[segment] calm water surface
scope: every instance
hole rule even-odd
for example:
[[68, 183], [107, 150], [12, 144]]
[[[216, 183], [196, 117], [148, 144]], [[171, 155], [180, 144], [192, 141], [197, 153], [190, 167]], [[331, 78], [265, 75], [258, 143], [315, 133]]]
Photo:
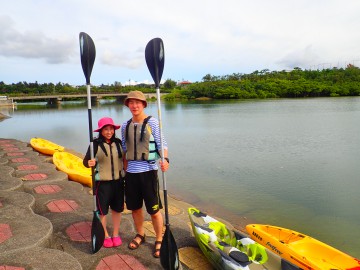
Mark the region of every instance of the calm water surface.
[[[204, 211], [231, 221], [236, 225], [248, 221], [253, 221], [290, 228], [312, 236], [360, 259], [360, 180], [360, 98], [346, 98], [260, 100], [223, 102], [171, 103], [162, 104], [163, 129], [170, 148], [171, 168], [167, 175], [167, 188], [169, 193], [197, 206]], [[85, 104], [77, 103], [63, 103], [60, 107], [50, 108], [43, 104], [19, 104], [16, 110], [0, 109], [12, 117], [0, 123], [0, 138], [13, 138], [28, 142], [33, 137], [42, 137], [85, 154], [89, 138], [88, 131], [87, 108]], [[102, 103], [92, 109], [95, 128], [99, 118], [110, 115], [120, 125], [132, 116], [126, 107], [115, 103]], [[149, 103], [148, 114], [157, 116], [156, 103]]]

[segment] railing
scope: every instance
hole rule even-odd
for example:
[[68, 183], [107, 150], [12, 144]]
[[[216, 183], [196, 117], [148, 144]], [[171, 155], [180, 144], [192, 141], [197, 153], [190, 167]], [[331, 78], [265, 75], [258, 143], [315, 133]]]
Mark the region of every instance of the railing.
[[[33, 100], [40, 99], [44, 100], [49, 99], [55, 99], [60, 100], [65, 99], [82, 98], [86, 98], [88, 94], [57, 94], [55, 95], [45, 95], [27, 96], [23, 96], [13, 97], [11, 98], [15, 101], [26, 100]], [[104, 97], [126, 97], [128, 93], [112, 93], [110, 94], [91, 94], [91, 97], [100, 99]]]

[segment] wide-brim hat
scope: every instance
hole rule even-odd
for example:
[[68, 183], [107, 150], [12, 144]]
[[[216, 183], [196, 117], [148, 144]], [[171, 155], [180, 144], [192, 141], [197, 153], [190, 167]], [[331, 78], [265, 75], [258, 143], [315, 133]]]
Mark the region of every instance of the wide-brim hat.
[[107, 125], [109, 125], [113, 126], [115, 130], [119, 129], [120, 127], [120, 125], [118, 125], [114, 124], [114, 122], [112, 118], [108, 117], [105, 117], [101, 118], [98, 122], [98, 128], [93, 132], [97, 132], [101, 131], [101, 129]]
[[136, 99], [142, 101], [144, 104], [145, 109], [147, 107], [147, 103], [145, 95], [140, 91], [131, 91], [131, 93], [130, 91], [124, 101], [124, 104], [128, 107], [129, 100], [132, 99]]

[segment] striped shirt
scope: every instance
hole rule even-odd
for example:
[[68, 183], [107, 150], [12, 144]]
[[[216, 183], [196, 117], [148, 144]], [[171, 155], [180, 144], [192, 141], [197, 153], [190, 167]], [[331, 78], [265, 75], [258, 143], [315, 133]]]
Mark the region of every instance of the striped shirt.
[[[157, 162], [149, 163], [148, 161], [134, 160], [130, 160], [128, 161], [127, 170], [125, 171], [132, 173], [139, 173], [154, 170], [158, 170], [158, 167]], [[148, 122], [148, 123], [151, 128], [154, 139], [158, 148], [159, 153], [161, 154], [161, 149], [160, 132], [159, 123], [157, 119], [153, 117], [151, 117]], [[121, 125], [121, 130], [122, 146], [125, 153], [126, 151], [126, 137], [125, 139], [126, 131], [127, 121]], [[163, 135], [163, 143], [164, 149], [167, 149], [167, 143]]]

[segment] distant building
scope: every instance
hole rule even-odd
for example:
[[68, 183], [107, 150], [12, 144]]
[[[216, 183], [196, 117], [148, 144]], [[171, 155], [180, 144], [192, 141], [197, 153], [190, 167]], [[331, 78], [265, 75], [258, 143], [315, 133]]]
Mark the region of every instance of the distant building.
[[177, 85], [180, 86], [185, 86], [191, 84], [191, 82], [189, 81], [181, 81], [180, 83], [179, 81]]

